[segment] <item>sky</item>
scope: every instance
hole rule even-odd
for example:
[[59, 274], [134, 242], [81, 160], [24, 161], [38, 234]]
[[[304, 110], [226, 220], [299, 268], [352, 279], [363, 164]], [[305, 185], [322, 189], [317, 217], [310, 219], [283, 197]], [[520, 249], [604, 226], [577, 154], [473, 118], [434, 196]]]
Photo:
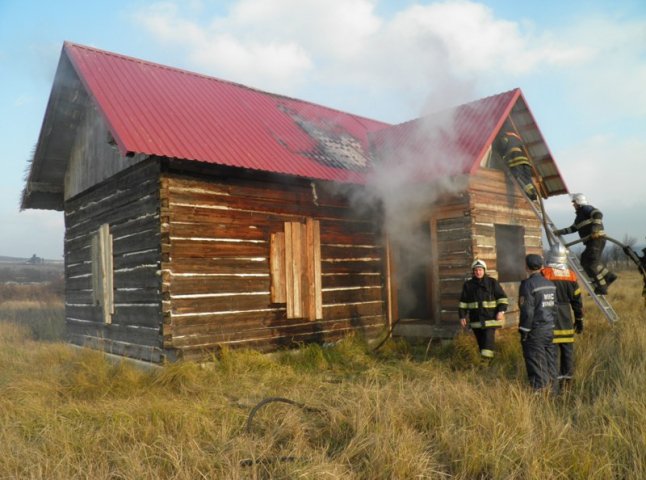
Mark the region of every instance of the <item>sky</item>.
[[[68, 1], [0, 0], [0, 139], [3, 173], [0, 177], [0, 256], [29, 257], [33, 254], [58, 261], [63, 257], [64, 220], [62, 211], [19, 210], [26, 171], [39, 134], [64, 40], [217, 77], [274, 93], [287, 95], [389, 123], [399, 123], [442, 109], [520, 87], [570, 192], [581, 192], [604, 213], [605, 231], [612, 237], [646, 243], [646, 3], [642, 0], [545, 0], [541, 2], [448, 0], [443, 1], [383, 0], [196, 0], [170, 1], [120, 0]], [[568, 197], [564, 194], [546, 201], [547, 212], [558, 227], [570, 226], [575, 216]]]

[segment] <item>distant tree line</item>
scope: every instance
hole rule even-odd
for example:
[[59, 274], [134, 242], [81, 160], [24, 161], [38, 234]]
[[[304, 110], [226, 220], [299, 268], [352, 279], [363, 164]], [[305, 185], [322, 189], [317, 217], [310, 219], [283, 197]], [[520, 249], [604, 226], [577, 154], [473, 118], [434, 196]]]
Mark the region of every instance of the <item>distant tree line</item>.
[[41, 283], [52, 282], [57, 280], [63, 278], [63, 264], [51, 266], [44, 264], [12, 264], [8, 266], [0, 266], [0, 283]]

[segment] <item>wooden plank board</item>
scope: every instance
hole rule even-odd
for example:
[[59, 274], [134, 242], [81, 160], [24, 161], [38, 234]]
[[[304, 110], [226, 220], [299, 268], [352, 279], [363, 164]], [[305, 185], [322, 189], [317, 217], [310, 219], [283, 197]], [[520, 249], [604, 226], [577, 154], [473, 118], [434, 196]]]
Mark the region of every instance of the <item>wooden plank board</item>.
[[302, 229], [302, 224], [298, 222], [285, 222], [285, 250], [286, 276], [287, 314], [288, 318], [300, 318], [304, 315], [304, 311], [301, 276], [304, 266], [303, 258]]
[[286, 280], [286, 265], [285, 260], [286, 256], [285, 249], [285, 232], [276, 232], [271, 234], [270, 247], [270, 253], [271, 299], [272, 303], [287, 303]]
[[306, 269], [305, 288], [307, 288], [307, 317], [311, 320], [323, 319], [322, 309], [322, 284], [320, 230], [320, 225], [318, 221], [308, 218], [306, 222], [305, 229], [306, 238], [305, 245], [307, 261]]

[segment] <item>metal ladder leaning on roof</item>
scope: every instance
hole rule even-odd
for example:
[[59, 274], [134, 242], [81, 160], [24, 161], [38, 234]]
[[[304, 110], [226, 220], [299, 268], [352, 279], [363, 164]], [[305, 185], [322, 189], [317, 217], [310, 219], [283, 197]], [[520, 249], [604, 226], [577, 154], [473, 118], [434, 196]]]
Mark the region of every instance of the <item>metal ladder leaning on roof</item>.
[[[562, 237], [552, 233], [557, 229], [545, 211], [540, 193], [536, 202], [529, 199], [517, 179], [508, 171], [508, 176], [512, 178], [519, 186], [521, 191], [527, 200], [538, 219], [542, 222], [549, 240], [550, 235], [563, 245], [567, 251], [568, 262], [571, 269], [575, 271], [580, 282], [585, 288], [593, 300], [611, 325], [614, 325], [619, 319], [617, 313], [604, 295], [597, 295], [594, 291], [594, 287], [590, 282], [587, 275], [583, 269], [578, 258], [568, 247], [578, 242], [566, 243]], [[540, 207], [536, 205], [540, 201]]]

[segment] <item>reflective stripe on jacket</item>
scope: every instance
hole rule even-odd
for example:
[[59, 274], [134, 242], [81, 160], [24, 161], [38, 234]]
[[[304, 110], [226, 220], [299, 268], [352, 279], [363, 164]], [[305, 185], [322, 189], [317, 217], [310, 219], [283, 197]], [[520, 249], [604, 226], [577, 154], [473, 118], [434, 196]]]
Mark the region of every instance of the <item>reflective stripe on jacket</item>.
[[590, 205], [584, 205], [578, 208], [574, 222], [571, 226], [561, 230], [562, 234], [568, 234], [578, 232], [581, 239], [589, 236], [593, 233], [599, 233], [603, 234], [603, 229], [604, 229], [602, 220], [603, 216], [602, 212]]
[[512, 168], [524, 164], [531, 166], [523, 148], [523, 143], [520, 137], [514, 132], [505, 132], [499, 137], [498, 148], [499, 152], [503, 160]]
[[583, 319], [583, 306], [580, 288], [578, 284], [576, 274], [568, 268], [555, 268], [547, 265], [542, 271], [542, 275], [547, 279], [553, 282], [556, 287], [557, 315], [555, 322], [553, 343], [574, 343], [574, 333], [575, 335], [572, 312], [575, 319]]
[[506, 311], [508, 307], [508, 299], [504, 291], [497, 280], [486, 275], [481, 280], [473, 277], [465, 282], [463, 286], [459, 304], [459, 318], [469, 318], [471, 328], [480, 328], [501, 327], [503, 322], [496, 319], [497, 313]]

